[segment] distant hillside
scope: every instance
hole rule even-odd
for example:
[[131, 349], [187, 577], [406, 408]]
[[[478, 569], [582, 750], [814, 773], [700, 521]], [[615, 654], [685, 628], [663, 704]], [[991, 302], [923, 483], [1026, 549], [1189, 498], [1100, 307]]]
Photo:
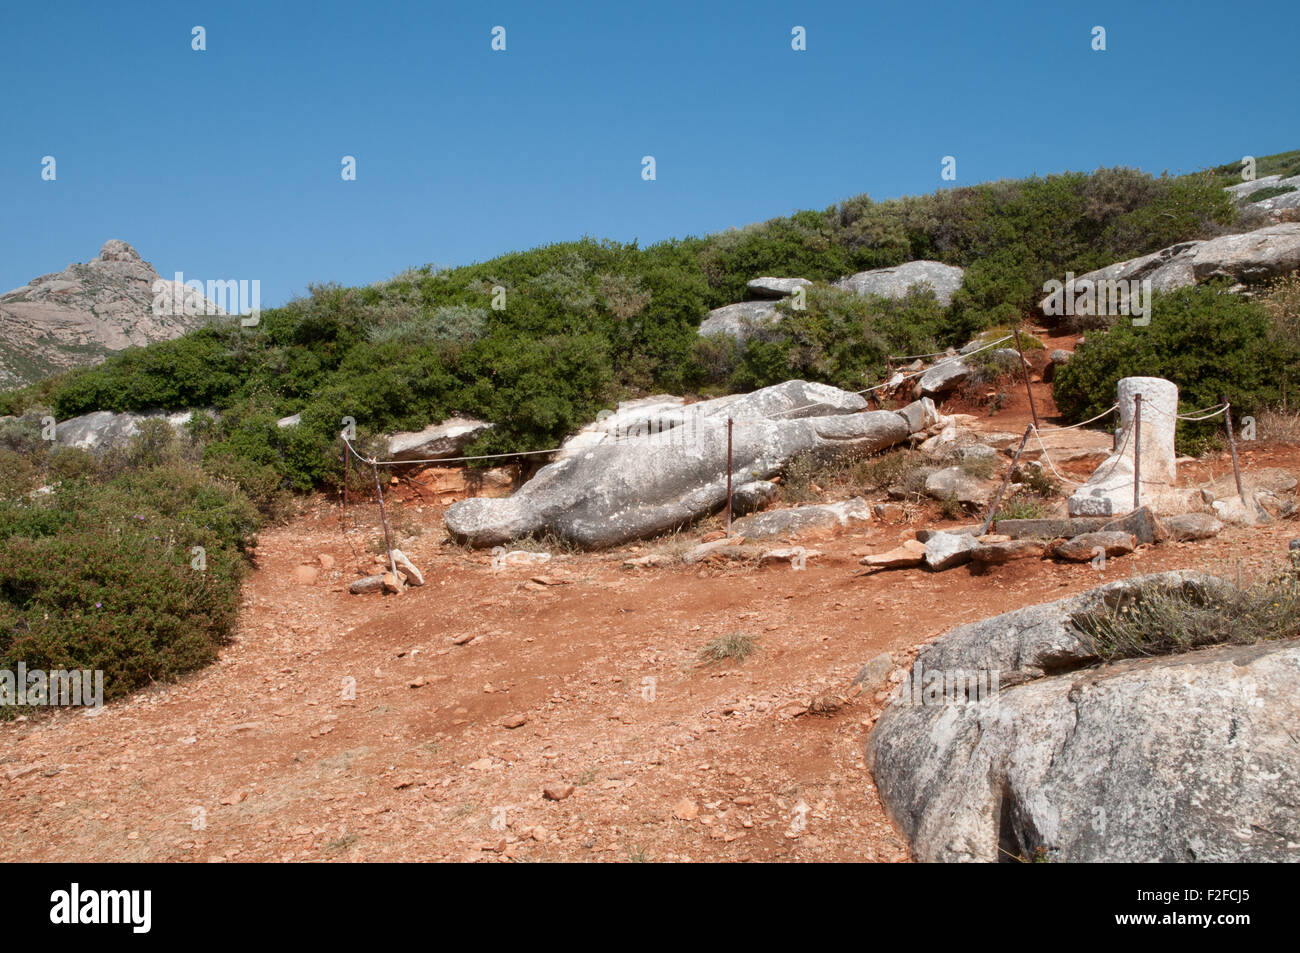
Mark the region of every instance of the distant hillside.
[[[73, 263], [61, 272], [44, 275], [0, 296], [0, 388], [19, 386], [74, 367], [101, 363], [110, 353], [176, 337], [211, 320], [206, 314], [186, 316], [184, 307], [167, 309], [173, 314], [154, 314], [154, 283], [161, 280], [155, 269], [124, 241], [110, 240], [104, 244], [98, 257], [85, 264]], [[167, 302], [175, 301], [175, 282], [166, 280]], [[207, 305], [196, 300], [196, 291], [183, 292], [193, 303]]]

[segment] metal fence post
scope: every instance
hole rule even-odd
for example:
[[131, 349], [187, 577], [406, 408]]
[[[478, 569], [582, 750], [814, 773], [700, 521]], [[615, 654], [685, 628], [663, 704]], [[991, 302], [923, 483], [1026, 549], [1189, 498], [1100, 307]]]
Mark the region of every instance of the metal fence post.
[[988, 533], [993, 521], [996, 510], [1002, 498], [1020, 457], [1026, 446], [1029, 438], [1034, 429], [1033, 425], [1028, 425], [1025, 432], [1020, 445], [1015, 454], [1000, 486], [991, 504], [985, 521], [978, 535], [982, 536]]
[[1029, 371], [1029, 367], [1024, 357], [1023, 348], [1022, 350], [1019, 328], [1013, 329], [1015, 338], [1016, 346], [1025, 380], [1026, 388], [1034, 426], [1036, 428], [1040, 425], [1032, 392]]
[[1231, 406], [1225, 396], [1225, 419], [1237, 490], [1242, 503], [1248, 505], [1242, 482], [1231, 416]]
[[386, 545], [390, 564], [390, 569], [395, 579], [397, 578], [397, 571], [394, 558], [392, 554], [391, 536], [386, 518], [386, 513], [375, 457], [371, 461], [374, 474], [382, 525], [384, 529]]
[[1139, 393], [1134, 395], [1134, 419], [1133, 423], [1134, 431], [1134, 470], [1133, 509], [1138, 510], [1140, 503], [1140, 443], [1141, 409], [1142, 395]]
[[726, 534], [729, 539], [731, 535], [732, 513], [732, 446], [733, 418], [728, 418], [727, 425], [727, 493], [726, 516]]

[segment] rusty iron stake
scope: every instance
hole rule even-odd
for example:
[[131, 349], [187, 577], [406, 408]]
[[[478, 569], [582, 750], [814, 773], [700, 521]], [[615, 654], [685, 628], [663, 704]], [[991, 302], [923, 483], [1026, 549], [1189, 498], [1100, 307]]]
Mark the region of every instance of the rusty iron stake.
[[1248, 505], [1242, 482], [1231, 415], [1231, 406], [1225, 396], [1225, 418], [1236, 485], [1240, 498], [1244, 504]]
[[391, 572], [396, 580], [398, 578], [395, 562], [392, 552], [391, 537], [387, 521], [383, 497], [375, 457], [371, 461], [374, 474], [382, 524], [384, 529]]
[[1024, 376], [1033, 422], [1035, 428], [1039, 427], [1039, 421], [1030, 381], [1029, 366], [1025, 360], [1023, 350], [1021, 345], [1020, 330], [1017, 328], [1013, 330], [1016, 343], [1016, 347]]
[[1140, 503], [1140, 436], [1142, 395], [1139, 393], [1134, 395], [1134, 419], [1133, 424], [1134, 448], [1134, 476], [1133, 509], [1138, 510]]
[[986, 535], [993, 523], [994, 516], [1011, 478], [1020, 457], [1027, 445], [1027, 441], [1035, 428], [1028, 424], [1020, 445], [1015, 454], [1000, 486], [992, 502], [979, 536]]

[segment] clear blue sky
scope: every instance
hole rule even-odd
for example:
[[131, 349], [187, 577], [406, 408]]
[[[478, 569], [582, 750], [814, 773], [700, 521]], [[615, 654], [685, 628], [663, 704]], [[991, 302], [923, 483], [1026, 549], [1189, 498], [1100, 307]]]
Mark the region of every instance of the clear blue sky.
[[[281, 303], [317, 281], [368, 283], [416, 263], [461, 264], [520, 248], [587, 235], [643, 242], [720, 230], [865, 193], [883, 198], [940, 188], [940, 157], [956, 156], [958, 184], [1114, 164], [1174, 171], [1300, 147], [1300, 2], [1268, 0], [1237, 6], [1199, 2], [766, 2], [334, 2], [9, 3], [0, 8], [0, 209], [0, 290], [93, 256], [108, 237], [128, 240], [166, 276], [261, 279], [263, 306]], [[357, 181], [339, 178], [344, 154], [357, 156]], [[1107, 52], [1090, 50], [1094, 25], [1107, 28]], [[506, 27], [507, 51], [492, 53], [490, 30]], [[194, 25], [206, 27], [207, 52], [190, 50]], [[656, 157], [658, 180], [642, 181], [640, 159]], [[794, 25], [807, 28], [807, 51], [791, 51]], [[45, 154], [57, 159], [57, 181], [39, 177]]]

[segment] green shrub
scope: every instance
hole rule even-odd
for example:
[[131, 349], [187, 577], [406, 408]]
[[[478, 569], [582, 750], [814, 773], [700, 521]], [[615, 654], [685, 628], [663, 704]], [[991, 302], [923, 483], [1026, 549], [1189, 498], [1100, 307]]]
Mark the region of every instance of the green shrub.
[[850, 478], [861, 491], [871, 492], [885, 490], [893, 486], [902, 487], [907, 493], [918, 496], [923, 493], [926, 478], [934, 469], [926, 456], [911, 448], [898, 448], [868, 457], [851, 465]]
[[1037, 519], [1044, 518], [1048, 512], [1046, 505], [1041, 498], [1031, 494], [1020, 494], [1000, 503], [995, 515], [995, 520], [1020, 519]]
[[42, 420], [46, 415], [44, 408], [34, 407], [13, 419], [0, 419], [0, 447], [24, 455], [32, 455], [43, 449], [45, 442], [42, 438]]
[[[1278, 399], [1286, 368], [1294, 364], [1294, 352], [1275, 333], [1262, 305], [1227, 292], [1222, 286], [1201, 286], [1153, 296], [1149, 326], [1136, 326], [1121, 320], [1107, 330], [1090, 332], [1068, 363], [1059, 369], [1053, 384], [1056, 405], [1068, 420], [1081, 420], [1097, 415], [1115, 403], [1117, 381], [1130, 375], [1168, 378], [1179, 386], [1181, 412], [1215, 406], [1226, 397], [1233, 403], [1235, 417], [1257, 413]], [[1178, 445], [1185, 452], [1196, 452], [1223, 426], [1222, 417], [1200, 423], [1178, 422]]]
[[1260, 302], [1272, 325], [1274, 331], [1278, 336], [1294, 354], [1300, 355], [1300, 273], [1287, 276], [1274, 282], [1265, 294], [1260, 298]]
[[245, 495], [264, 519], [269, 522], [280, 522], [292, 513], [293, 498], [276, 468], [227, 453], [216, 453], [206, 458], [203, 465], [204, 470], [217, 480], [233, 484]]
[[796, 310], [791, 299], [778, 304], [781, 322], [749, 339], [741, 354], [730, 384], [733, 390], [750, 390], [795, 378], [824, 382], [855, 391], [877, 384], [885, 375], [889, 355], [933, 352], [942, 311], [931, 290], [913, 288], [906, 297], [897, 300], [862, 296], [827, 285], [815, 285], [807, 290], [803, 310]]
[[1297, 191], [1296, 186], [1267, 186], [1251, 193], [1243, 200], [1249, 203], [1255, 203], [1282, 195]]
[[0, 497], [6, 498], [22, 496], [36, 490], [42, 482], [42, 473], [31, 457], [25, 454], [0, 446]]
[[[217, 647], [229, 638], [239, 606], [239, 583], [257, 524], [257, 513], [237, 490], [216, 483], [188, 464], [172, 464], [126, 473], [102, 485], [67, 479], [41, 498], [0, 498], [0, 668], [13, 669], [20, 660], [30, 668], [104, 670], [105, 698], [118, 697], [152, 682], [170, 679], [214, 660]], [[206, 569], [192, 569], [195, 545], [205, 548]]]

